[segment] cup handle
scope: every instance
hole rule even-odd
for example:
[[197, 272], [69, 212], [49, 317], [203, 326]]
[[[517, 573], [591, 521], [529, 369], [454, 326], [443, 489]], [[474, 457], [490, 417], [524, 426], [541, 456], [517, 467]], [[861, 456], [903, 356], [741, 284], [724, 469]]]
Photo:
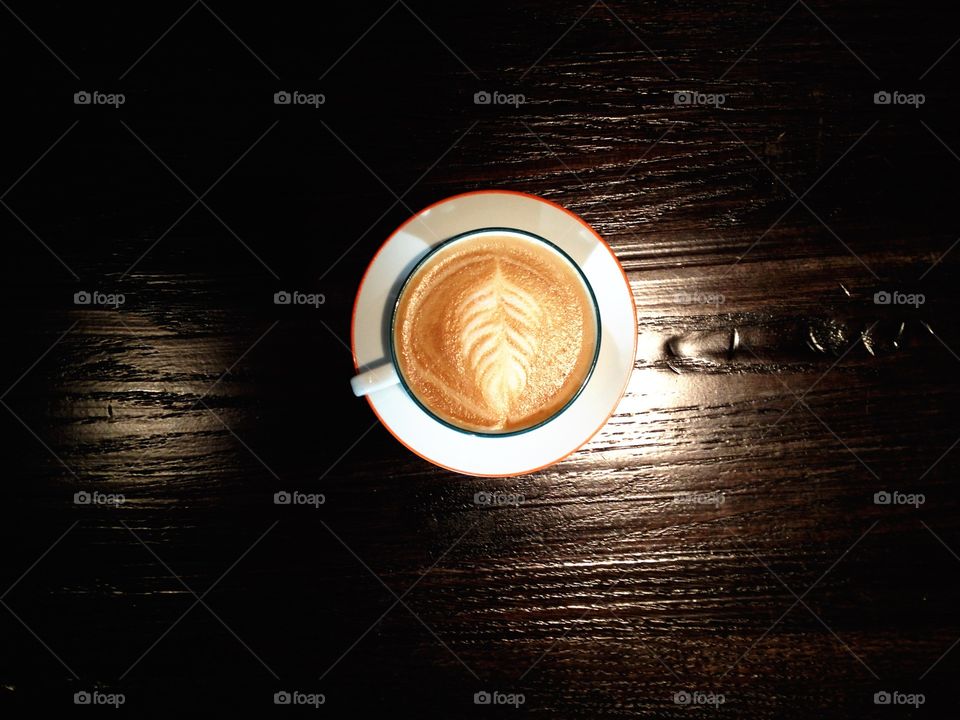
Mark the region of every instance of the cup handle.
[[351, 379], [351, 387], [355, 395], [359, 397], [391, 386], [399, 383], [399, 377], [395, 367], [392, 363], [388, 363], [381, 366], [358, 374]]

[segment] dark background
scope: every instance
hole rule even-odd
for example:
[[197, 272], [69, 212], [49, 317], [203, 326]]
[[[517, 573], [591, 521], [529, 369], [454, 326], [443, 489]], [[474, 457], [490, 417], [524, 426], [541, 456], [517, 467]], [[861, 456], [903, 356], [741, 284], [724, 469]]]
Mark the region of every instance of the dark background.
[[[4, 322], [0, 704], [32, 713], [49, 705], [72, 711], [75, 691], [123, 692], [126, 710], [145, 717], [201, 709], [273, 712], [275, 691], [323, 692], [325, 715], [677, 717], [699, 712], [742, 718], [954, 716], [958, 708], [960, 531], [955, 483], [960, 456], [958, 289], [960, 142], [956, 121], [960, 18], [926, 2], [690, 2], [265, 4], [246, 9], [220, 2], [97, 5], [8, 1], [0, 9], [0, 64], [4, 90], [0, 220]], [[514, 479], [472, 479], [435, 468], [401, 447], [350, 392], [349, 324], [354, 294], [367, 263], [392, 229], [418, 209], [449, 195], [484, 187], [537, 193], [576, 211], [609, 241], [629, 275], [640, 316], [637, 367], [618, 413], [587, 447], [552, 468]], [[320, 308], [276, 306], [278, 289], [325, 294]], [[120, 309], [74, 305], [80, 290], [125, 294]], [[274, 505], [279, 489], [325, 495], [321, 508]], [[120, 108], [74, 105], [80, 90], [125, 94]], [[320, 108], [274, 105], [280, 90], [325, 94]], [[481, 690], [524, 694], [522, 708], [474, 705]], [[922, 107], [876, 105], [881, 90], [925, 94]], [[922, 708], [875, 705], [881, 691], [924, 694]], [[474, 105], [480, 90], [524, 94], [519, 107]], [[881, 290], [924, 294], [921, 307], [873, 304]], [[725, 94], [721, 107], [675, 105], [679, 91]], [[74, 504], [81, 490], [123, 494], [120, 507]], [[519, 507], [476, 505], [482, 491], [522, 493]], [[879, 491], [924, 494], [920, 506], [874, 504]], [[677, 704], [680, 692], [724, 695], [720, 709]], [[734, 327], [741, 347], [727, 352]]]

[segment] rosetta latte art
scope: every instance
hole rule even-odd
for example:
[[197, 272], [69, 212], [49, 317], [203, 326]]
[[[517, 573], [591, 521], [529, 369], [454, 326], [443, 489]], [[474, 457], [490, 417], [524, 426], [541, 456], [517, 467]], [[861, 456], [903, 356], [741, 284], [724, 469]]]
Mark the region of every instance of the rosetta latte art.
[[399, 369], [406, 385], [420, 403], [433, 414], [460, 429], [487, 433], [503, 433], [527, 428], [551, 417], [578, 392], [589, 372], [597, 342], [595, 312], [589, 292], [571, 262], [538, 240], [492, 231], [452, 242], [426, 261], [408, 282], [397, 305], [394, 327], [394, 341]]
[[475, 290], [466, 296], [458, 308], [462, 323], [459, 334], [461, 348], [474, 374], [474, 383], [478, 386], [487, 405], [497, 416], [501, 423], [506, 421], [513, 404], [525, 390], [532, 362], [539, 348], [538, 336], [543, 311], [534, 297], [510, 281], [504, 274], [498, 260], [494, 273]]

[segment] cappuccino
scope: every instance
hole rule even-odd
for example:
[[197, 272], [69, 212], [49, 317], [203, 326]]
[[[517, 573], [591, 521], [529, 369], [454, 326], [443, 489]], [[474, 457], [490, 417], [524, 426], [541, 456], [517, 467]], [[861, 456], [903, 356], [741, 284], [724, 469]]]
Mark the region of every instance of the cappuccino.
[[392, 333], [398, 368], [404, 383], [424, 408], [445, 422], [465, 431], [496, 434], [520, 431], [550, 419], [572, 401], [589, 377], [600, 342], [596, 305], [587, 281], [570, 259], [553, 246], [537, 238], [507, 230], [486, 230], [447, 242], [426, 259], [408, 279], [397, 302]]

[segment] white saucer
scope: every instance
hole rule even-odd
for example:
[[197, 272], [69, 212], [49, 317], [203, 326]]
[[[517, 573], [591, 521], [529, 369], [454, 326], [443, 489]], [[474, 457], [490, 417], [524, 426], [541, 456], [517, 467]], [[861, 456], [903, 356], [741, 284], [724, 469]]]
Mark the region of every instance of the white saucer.
[[366, 270], [356, 296], [350, 335], [355, 366], [362, 371], [384, 363], [390, 356], [388, 335], [391, 315], [400, 286], [418, 260], [434, 246], [455, 235], [485, 227], [514, 228], [536, 234], [556, 244], [577, 262], [593, 288], [601, 316], [601, 343], [598, 361], [588, 382], [574, 402], [551, 422], [521, 434], [502, 437], [478, 436], [448, 428], [426, 413], [396, 384], [365, 396], [378, 419], [404, 446], [430, 462], [456, 472], [480, 476], [510, 476], [533, 472], [558, 462], [590, 440], [613, 414], [626, 388], [635, 363], [637, 336], [636, 310], [628, 280], [610, 248], [588, 224], [573, 213], [543, 198], [512, 191], [490, 190], [455, 195], [425, 208], [401, 225], [381, 247]]

